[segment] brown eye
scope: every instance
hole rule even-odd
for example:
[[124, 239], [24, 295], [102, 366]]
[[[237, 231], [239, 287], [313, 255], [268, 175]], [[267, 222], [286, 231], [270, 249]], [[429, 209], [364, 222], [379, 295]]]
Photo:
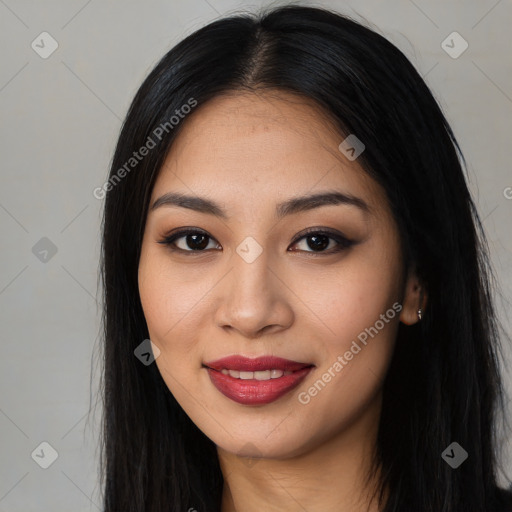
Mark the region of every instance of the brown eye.
[[[167, 246], [172, 250], [173, 250], [191, 253], [196, 252], [203, 252], [207, 249], [210, 242], [215, 240], [203, 231], [195, 230], [182, 230], [169, 236], [158, 242]], [[210, 248], [215, 248], [215, 246]]]
[[[303, 240], [305, 247], [297, 249], [291, 251], [307, 252], [320, 255], [325, 253], [326, 255], [335, 253], [347, 249], [355, 243], [337, 232], [314, 229], [311, 229], [294, 241], [292, 246], [296, 245]], [[183, 229], [166, 237], [158, 243], [168, 246], [170, 250], [191, 254], [205, 252], [209, 250], [217, 248], [219, 245], [217, 241], [205, 232], [197, 229]], [[209, 247], [212, 242], [213, 246]]]
[[305, 240], [305, 248], [298, 250], [306, 252], [332, 254], [348, 248], [354, 244], [354, 242], [341, 235], [341, 233], [329, 231], [321, 231], [317, 229], [315, 230], [311, 230], [304, 235], [304, 234], [292, 244], [296, 245], [303, 240]]

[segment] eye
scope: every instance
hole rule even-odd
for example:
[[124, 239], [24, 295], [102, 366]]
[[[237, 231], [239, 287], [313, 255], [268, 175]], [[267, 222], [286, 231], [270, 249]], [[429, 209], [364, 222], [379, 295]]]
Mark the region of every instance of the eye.
[[166, 237], [158, 243], [168, 246], [171, 250], [192, 253], [204, 252], [214, 239], [205, 232], [197, 229], [183, 229]]
[[292, 245], [296, 245], [304, 239], [303, 245], [304, 246], [313, 250], [299, 249], [301, 251], [315, 253], [319, 255], [324, 254], [331, 254], [343, 251], [356, 243], [338, 232], [324, 229], [314, 228], [310, 228], [294, 241]]
[[[292, 244], [292, 246], [299, 244], [302, 240], [306, 248], [299, 249], [298, 252], [309, 252], [315, 255], [330, 254], [340, 252], [352, 246], [355, 242], [347, 238], [338, 232], [325, 229], [311, 228], [301, 233]], [[208, 250], [214, 249], [219, 246], [218, 242], [210, 246], [216, 240], [204, 231], [196, 229], [182, 229], [175, 233], [170, 234], [157, 243], [168, 246], [170, 250], [190, 254], [204, 252]], [[291, 249], [291, 252], [297, 252], [297, 249]]]

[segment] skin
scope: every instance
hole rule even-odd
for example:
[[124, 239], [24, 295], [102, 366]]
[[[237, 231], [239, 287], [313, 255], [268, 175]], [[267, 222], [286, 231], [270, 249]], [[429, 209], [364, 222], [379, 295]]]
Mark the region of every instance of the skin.
[[[150, 205], [165, 193], [176, 192], [206, 197], [226, 209], [227, 219], [181, 207], [164, 205], [148, 212], [139, 267], [139, 292], [151, 340], [161, 351], [155, 362], [166, 384], [192, 421], [216, 444], [224, 479], [222, 511], [347, 511], [379, 510], [366, 496], [373, 486], [364, 486], [363, 480], [375, 442], [382, 400], [382, 385], [392, 356], [399, 320], [409, 325], [416, 322], [421, 292], [416, 275], [404, 269], [397, 228], [383, 191], [362, 169], [356, 160], [351, 162], [337, 149], [343, 138], [314, 103], [285, 92], [265, 92], [222, 95], [197, 108], [185, 121], [160, 172], [152, 192]], [[296, 389], [270, 404], [255, 406], [241, 405], [224, 396], [212, 384], [203, 363], [233, 354], [255, 357], [267, 354], [316, 365], [314, 369]], [[308, 391], [349, 348], [360, 333], [374, 324], [396, 302], [404, 307], [306, 404], [299, 402], [299, 393]], [[334, 190], [361, 198], [369, 207], [369, 213], [349, 204], [323, 206], [276, 219], [275, 204], [296, 196]], [[335, 254], [336, 240], [327, 239], [329, 246], [319, 250], [304, 237], [294, 243], [298, 234], [309, 227], [334, 229], [357, 243]], [[171, 231], [183, 227], [195, 228], [208, 232], [207, 248], [196, 252], [184, 235], [174, 242], [185, 254], [160, 243]], [[255, 261], [248, 263], [235, 250], [250, 235], [263, 249]]]

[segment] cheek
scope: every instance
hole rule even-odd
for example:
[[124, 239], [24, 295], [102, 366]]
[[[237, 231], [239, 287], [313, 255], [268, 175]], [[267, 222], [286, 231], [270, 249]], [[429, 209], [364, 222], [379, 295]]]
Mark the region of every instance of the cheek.
[[[376, 254], [369, 253], [368, 255], [354, 255], [353, 261], [347, 261], [335, 271], [330, 271], [319, 281], [302, 284], [308, 291], [307, 297], [312, 310], [316, 312], [323, 322], [324, 327], [331, 334], [332, 346], [341, 345], [339, 348], [356, 337], [367, 328], [374, 325], [380, 318], [380, 314], [385, 314], [400, 297], [399, 285], [400, 279], [400, 270], [398, 265], [387, 263]], [[393, 318], [398, 316], [391, 312]]]
[[186, 357], [190, 361], [195, 351], [200, 350], [198, 346], [200, 335], [206, 328], [205, 322], [212, 316], [204, 313], [208, 305], [209, 294], [217, 281], [211, 272], [202, 274], [196, 267], [188, 269], [183, 264], [179, 267], [172, 264], [169, 257], [163, 251], [149, 249], [142, 252], [139, 267], [139, 273], [138, 278], [140, 299], [151, 340], [161, 349], [163, 357], [173, 353], [167, 360], [174, 366], [182, 368], [181, 359]]
[[[144, 250], [144, 245], [139, 265], [138, 281], [140, 298], [151, 341], [159, 348], [160, 354], [155, 361], [159, 371], [168, 388], [177, 400], [185, 407], [190, 403], [190, 393], [197, 396], [198, 392], [193, 390], [197, 380], [197, 367], [190, 362], [198, 360], [194, 354], [198, 349], [196, 333], [200, 333], [200, 326], [195, 321], [194, 315], [200, 309], [201, 297], [207, 292], [185, 273], [176, 271], [169, 263], [169, 259], [161, 255], [158, 251]], [[187, 391], [182, 385], [187, 382]]]
[[357, 393], [353, 396], [360, 396], [367, 383], [370, 394], [372, 386], [385, 375], [392, 354], [398, 326], [398, 312], [392, 308], [400, 306], [381, 290], [372, 288], [366, 293], [348, 286], [338, 295], [337, 299], [327, 304], [324, 310], [323, 319], [329, 330], [324, 340], [323, 352], [317, 378], [321, 378], [326, 371], [332, 378], [327, 375], [324, 380], [333, 381], [332, 391], [337, 387], [344, 396]]
[[322, 286], [308, 284], [307, 289], [316, 291], [310, 297], [313, 311], [317, 312], [322, 321], [322, 352], [314, 381], [322, 380], [327, 384], [317, 383], [318, 392], [311, 388], [304, 390], [311, 398], [321, 391], [323, 398], [319, 402], [339, 403], [336, 397], [343, 397], [344, 406], [340, 409], [357, 407], [376, 392], [387, 371], [391, 359], [399, 321], [400, 278], [401, 274], [400, 260], [395, 250], [383, 250], [383, 246], [376, 243], [375, 248], [381, 250], [366, 250], [345, 261], [343, 266], [322, 278]]
[[391, 360], [398, 327], [400, 306], [397, 301], [397, 290], [388, 272], [377, 272], [371, 268], [362, 266], [359, 271], [353, 270], [336, 279], [327, 280], [332, 284], [315, 298], [318, 302], [315, 308], [320, 314], [324, 326], [318, 344], [319, 364], [312, 379], [298, 390], [297, 399], [303, 408], [301, 413], [313, 425], [321, 426], [316, 433], [311, 431], [312, 443], [343, 428], [365, 413], [380, 390]]
[[176, 273], [172, 274], [169, 264], [155, 251], [150, 250], [143, 250], [140, 261], [138, 277], [139, 291], [141, 303], [151, 339], [162, 349], [166, 348], [167, 340], [172, 339], [176, 326], [191, 308], [190, 304], [194, 303], [194, 293], [193, 288], [185, 286], [176, 279]]

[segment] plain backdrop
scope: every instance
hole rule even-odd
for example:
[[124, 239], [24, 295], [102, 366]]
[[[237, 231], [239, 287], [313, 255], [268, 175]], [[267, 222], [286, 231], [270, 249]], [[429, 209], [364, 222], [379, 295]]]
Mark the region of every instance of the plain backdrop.
[[[0, 223], [1, 229], [0, 308], [1, 321], [0, 398], [0, 512], [63, 511], [93, 511], [101, 509], [97, 469], [97, 439], [101, 408], [93, 409], [99, 376], [94, 357], [99, 341], [101, 296], [97, 286], [102, 202], [93, 196], [93, 190], [104, 183], [122, 121], [133, 95], [153, 65], [179, 40], [215, 18], [240, 10], [256, 11], [270, 2], [239, 2], [232, 0], [153, 0], [149, 1], [61, 0], [44, 1], [0, 0], [0, 72], [1, 154]], [[498, 303], [501, 318], [509, 335], [512, 331], [510, 300], [512, 296], [512, 184], [510, 135], [512, 131], [512, 0], [366, 0], [330, 1], [307, 5], [326, 6], [364, 22], [392, 41], [409, 57], [429, 85], [452, 126], [468, 162], [469, 182], [488, 234], [494, 267], [505, 298]], [[511, 475], [510, 440], [503, 442], [504, 464]], [[512, 376], [505, 374], [508, 392], [512, 389]], [[467, 43], [468, 47], [460, 56], [454, 57]], [[52, 462], [46, 470], [40, 466]]]

